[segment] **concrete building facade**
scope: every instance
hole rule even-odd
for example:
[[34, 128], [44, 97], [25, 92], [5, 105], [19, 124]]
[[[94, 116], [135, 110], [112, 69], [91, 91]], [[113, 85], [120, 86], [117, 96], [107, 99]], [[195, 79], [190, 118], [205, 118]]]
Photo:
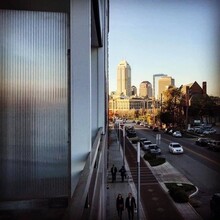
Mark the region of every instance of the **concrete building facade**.
[[163, 76], [168, 76], [165, 74], [159, 73], [161, 74], [154, 74], [153, 77], [153, 97], [157, 98], [158, 96], [158, 80]]
[[137, 90], [136, 86], [132, 86], [131, 89], [131, 96], [137, 96]]
[[[26, 0], [18, 1], [9, 0], [0, 2], [0, 56], [1, 76], [0, 87], [0, 170], [2, 177], [0, 183], [1, 210], [4, 210], [4, 202], [12, 201], [11, 205], [16, 208], [18, 203], [25, 200], [28, 208], [28, 199], [33, 205], [36, 200], [53, 201], [67, 205], [68, 210], [65, 219], [71, 219], [74, 212], [74, 219], [81, 219], [85, 212], [85, 204], [93, 201], [94, 207], [99, 207], [98, 212], [91, 207], [86, 211], [87, 219], [105, 219], [105, 187], [104, 182], [106, 177], [105, 156], [106, 143], [105, 138], [107, 129], [108, 83], [108, 16], [109, 4], [107, 0], [90, 0], [86, 1], [76, 0]], [[97, 159], [98, 151], [103, 153]], [[99, 194], [99, 200], [93, 199]]]
[[160, 98], [163, 93], [163, 92], [167, 90], [169, 86], [175, 86], [175, 81], [172, 77], [168, 76], [165, 76], [161, 77], [158, 81], [158, 95], [157, 99], [161, 99]]
[[139, 96], [142, 97], [152, 97], [152, 86], [150, 82], [148, 81], [145, 81], [141, 82], [141, 83], [139, 87]]
[[123, 94], [125, 96], [131, 97], [131, 68], [127, 61], [124, 60], [120, 62], [117, 68], [117, 94], [119, 95]]

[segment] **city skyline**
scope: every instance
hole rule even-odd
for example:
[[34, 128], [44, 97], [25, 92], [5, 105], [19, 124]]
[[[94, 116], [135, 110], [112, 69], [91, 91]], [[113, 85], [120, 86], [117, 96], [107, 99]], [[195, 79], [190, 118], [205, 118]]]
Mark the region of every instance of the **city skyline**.
[[153, 1], [146, 1], [140, 0], [136, 1], [124, 0], [120, 1], [110, 0], [110, 20], [109, 43], [109, 92], [116, 91], [117, 86], [116, 82], [117, 66], [121, 60], [125, 60], [131, 65], [131, 85], [139, 88], [141, 81], [149, 81], [153, 86], [153, 74], [166, 74], [174, 78], [177, 87], [191, 83], [196, 82], [201, 86], [203, 81], [207, 81], [207, 91], [209, 95], [220, 96], [219, 81], [219, 52], [217, 46], [219, 42], [218, 36], [219, 28], [219, 5], [217, 1], [210, 2], [206, 0], [196, 1], [191, 1], [187, 0], [183, 2], [172, 0], [161, 1], [157, 0]]

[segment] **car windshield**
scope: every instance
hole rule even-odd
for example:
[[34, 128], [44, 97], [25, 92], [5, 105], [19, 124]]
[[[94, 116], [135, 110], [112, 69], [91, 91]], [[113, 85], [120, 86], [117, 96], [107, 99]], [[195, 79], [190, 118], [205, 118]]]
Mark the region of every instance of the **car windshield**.
[[173, 144], [172, 147], [175, 148], [179, 148], [182, 147], [178, 144]]
[[149, 141], [144, 141], [144, 145], [147, 145], [152, 143]]

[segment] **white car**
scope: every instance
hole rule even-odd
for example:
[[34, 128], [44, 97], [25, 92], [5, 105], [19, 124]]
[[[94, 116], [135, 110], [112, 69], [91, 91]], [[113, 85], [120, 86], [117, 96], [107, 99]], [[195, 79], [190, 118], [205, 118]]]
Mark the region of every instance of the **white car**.
[[175, 133], [174, 131], [172, 135], [175, 137], [182, 137], [182, 135], [180, 131], [175, 131]]
[[182, 154], [184, 151], [182, 146], [178, 143], [173, 142], [169, 144], [169, 152], [175, 154]]
[[203, 131], [203, 134], [215, 134], [216, 132], [216, 130], [212, 128], [211, 129], [207, 129]]
[[143, 145], [141, 147], [143, 151], [147, 151], [149, 149], [149, 145], [153, 143], [150, 141], [143, 141], [141, 144]]

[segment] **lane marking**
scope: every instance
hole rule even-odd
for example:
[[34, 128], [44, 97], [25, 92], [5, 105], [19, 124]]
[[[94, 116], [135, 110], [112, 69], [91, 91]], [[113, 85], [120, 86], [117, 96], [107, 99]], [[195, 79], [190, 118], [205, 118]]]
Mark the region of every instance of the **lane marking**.
[[[185, 149], [198, 156], [201, 158], [205, 159], [210, 162], [218, 166], [220, 166], [220, 163], [215, 161], [215, 160], [210, 159], [210, 158], [203, 155], [199, 153], [198, 153], [191, 149], [187, 147], [183, 146], [184, 148]], [[162, 136], [161, 139], [166, 141], [169, 142], [173, 142], [173, 140], [170, 140]], [[156, 138], [157, 137], [153, 135], [155, 135], [154, 133], [152, 134], [151, 135]], [[142, 130], [145, 130], [147, 128], [143, 129], [143, 127]], [[140, 129], [137, 130], [141, 130], [141, 127]]]
[[[183, 148], [198, 156], [207, 160], [210, 162], [211, 162], [219, 166], [220, 166], [220, 163], [216, 162], [216, 161], [209, 158], [199, 153], [198, 153], [191, 149], [187, 147], [183, 146]], [[169, 142], [173, 142], [171, 141], [170, 140], [163, 137], [163, 139], [164, 139]]]
[[205, 159], [219, 166], [220, 166], [220, 163], [217, 162], [203, 155], [192, 150], [187, 147], [183, 147], [185, 148], [192, 153], [196, 154], [196, 155]]

